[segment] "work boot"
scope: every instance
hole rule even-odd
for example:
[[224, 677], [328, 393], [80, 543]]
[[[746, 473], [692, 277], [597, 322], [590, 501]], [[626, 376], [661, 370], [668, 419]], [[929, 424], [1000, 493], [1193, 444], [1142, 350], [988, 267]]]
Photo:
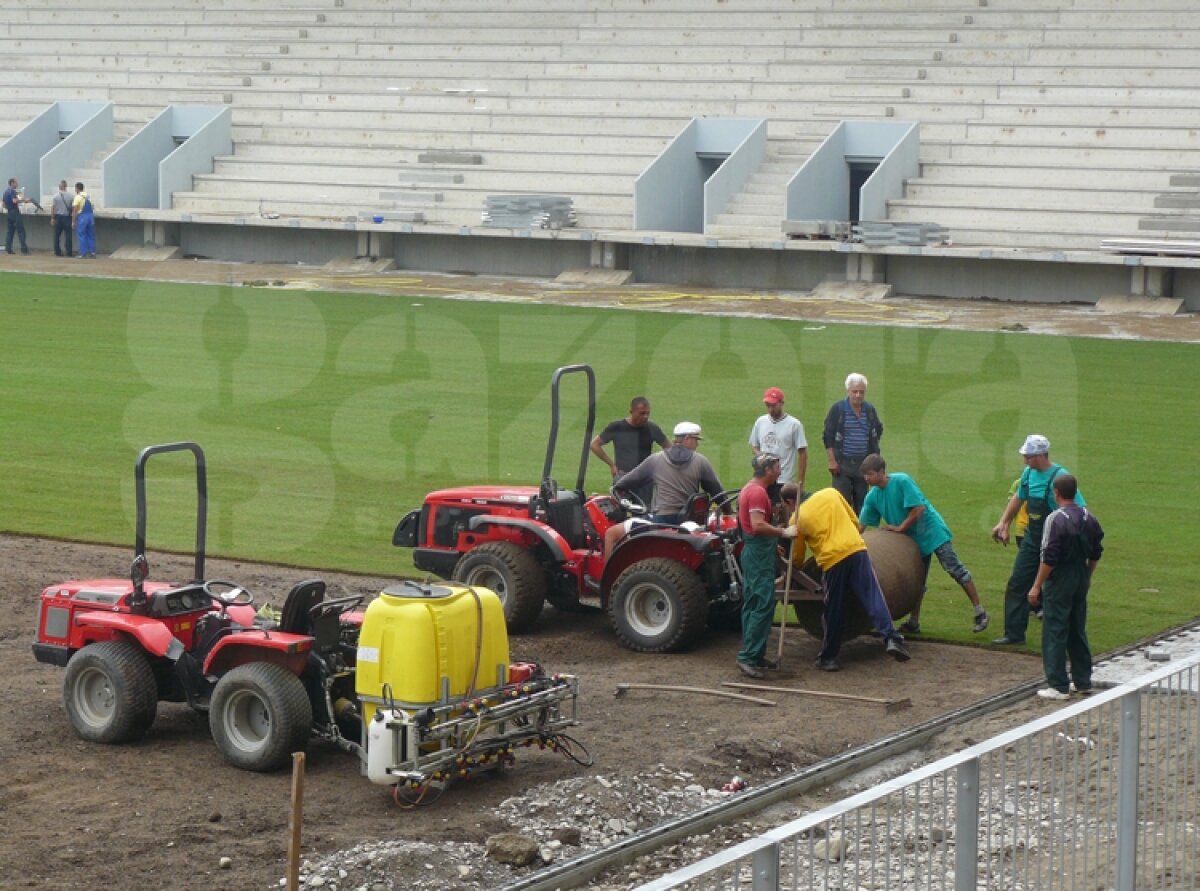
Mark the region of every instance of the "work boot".
[[1041, 698], [1053, 701], [1062, 701], [1069, 700], [1070, 696], [1069, 692], [1066, 692], [1050, 687], [1037, 690], [1037, 695]]
[[755, 679], [761, 679], [765, 678], [765, 673], [763, 669], [743, 662], [737, 661], [737, 666], [742, 673], [748, 677]]
[[829, 672], [836, 672], [840, 670], [840, 667], [836, 660], [832, 659], [818, 659], [815, 663], [815, 667], [822, 671]]
[[911, 655], [903, 643], [901, 639], [894, 637], [887, 640], [886, 649], [887, 654], [899, 662], [904, 662], [909, 661]]

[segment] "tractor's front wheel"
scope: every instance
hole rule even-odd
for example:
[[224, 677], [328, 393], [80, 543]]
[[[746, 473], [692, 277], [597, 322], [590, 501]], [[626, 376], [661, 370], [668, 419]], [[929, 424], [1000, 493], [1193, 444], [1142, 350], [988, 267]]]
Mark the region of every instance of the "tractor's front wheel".
[[292, 752], [304, 750], [311, 732], [313, 719], [311, 703], [300, 679], [282, 666], [266, 662], [251, 662], [232, 669], [218, 681], [211, 700], [209, 712], [210, 728], [218, 749], [230, 764], [241, 769], [262, 772], [278, 769], [289, 763]]
[[496, 593], [501, 600], [507, 627], [510, 632], [518, 633], [530, 630], [540, 614], [546, 595], [545, 574], [534, 556], [511, 542], [488, 542], [471, 550], [460, 559], [454, 570], [454, 580], [468, 586], [488, 588]]
[[134, 644], [123, 639], [89, 644], [76, 652], [69, 660], [64, 679], [64, 703], [70, 721], [79, 736], [86, 740], [103, 743], [120, 743], [137, 739], [144, 735], [155, 719], [157, 707], [157, 686], [153, 671], [143, 651]]
[[637, 651], [657, 653], [681, 650], [693, 643], [704, 632], [709, 604], [703, 583], [696, 573], [683, 564], [671, 559], [655, 558], [640, 561], [629, 566], [615, 581], [610, 602], [610, 617], [615, 631], [624, 644]]

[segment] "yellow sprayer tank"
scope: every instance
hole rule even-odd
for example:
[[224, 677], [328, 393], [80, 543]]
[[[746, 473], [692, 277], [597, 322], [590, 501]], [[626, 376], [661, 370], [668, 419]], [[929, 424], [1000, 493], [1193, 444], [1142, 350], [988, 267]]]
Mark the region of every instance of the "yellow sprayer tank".
[[369, 722], [379, 705], [394, 703], [397, 708], [410, 709], [448, 703], [465, 696], [484, 692], [506, 683], [509, 661], [508, 636], [500, 597], [489, 589], [448, 584], [422, 584], [407, 582], [386, 588], [367, 608], [362, 625], [357, 654], [356, 690], [362, 703], [364, 721]]

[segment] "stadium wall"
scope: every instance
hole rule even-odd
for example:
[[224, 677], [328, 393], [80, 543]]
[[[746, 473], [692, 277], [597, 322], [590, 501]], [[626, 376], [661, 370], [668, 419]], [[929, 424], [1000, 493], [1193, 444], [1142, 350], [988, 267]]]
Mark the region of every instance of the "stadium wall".
[[[1200, 311], [1200, 258], [1126, 256], [1102, 252], [1000, 251], [947, 247], [865, 249], [858, 245], [823, 241], [780, 241], [767, 244], [720, 241], [700, 235], [593, 232], [580, 230], [514, 232], [465, 229], [438, 233], [402, 231], [402, 225], [351, 222], [243, 220], [235, 224], [220, 220], [150, 219], [144, 213], [136, 218], [104, 217], [97, 221], [97, 249], [108, 254], [123, 245], [177, 244], [185, 256], [244, 262], [270, 262], [322, 265], [334, 259], [367, 256], [392, 259], [400, 270], [553, 277], [564, 271], [593, 267], [630, 269], [639, 283], [806, 291], [829, 281], [888, 283], [900, 295], [1021, 302], [1094, 304], [1102, 296], [1172, 296], [1183, 301], [1186, 311]], [[31, 247], [50, 250], [51, 233], [49, 226], [28, 225]]]

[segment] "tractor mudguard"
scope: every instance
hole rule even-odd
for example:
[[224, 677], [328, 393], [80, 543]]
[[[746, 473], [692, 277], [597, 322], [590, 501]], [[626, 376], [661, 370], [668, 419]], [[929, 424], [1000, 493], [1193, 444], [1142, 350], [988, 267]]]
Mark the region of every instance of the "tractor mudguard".
[[694, 570], [703, 564], [707, 552], [716, 546], [716, 536], [704, 534], [688, 534], [672, 528], [660, 529], [648, 529], [626, 537], [616, 548], [605, 566], [601, 582], [601, 589], [606, 595], [613, 583], [627, 567], [640, 560], [657, 557], [673, 559]]
[[568, 542], [558, 531], [539, 521], [525, 518], [482, 515], [471, 517], [468, 524], [471, 531], [479, 531], [488, 526], [501, 526], [526, 530], [538, 538], [549, 549], [552, 560], [557, 563], [562, 563], [568, 560], [572, 550]]
[[401, 519], [394, 532], [392, 542], [395, 547], [416, 547], [419, 541], [419, 520], [422, 512], [421, 508], [411, 511]]
[[243, 630], [232, 630], [220, 638], [206, 657], [203, 668], [205, 675], [221, 675], [240, 665], [255, 662], [271, 662], [282, 666], [297, 676], [303, 672], [314, 641], [310, 636], [283, 632], [247, 629]]
[[133, 637], [148, 654], [157, 657], [165, 657], [174, 661], [178, 659], [184, 651], [183, 645], [160, 620], [142, 615], [123, 613], [82, 612], [75, 615], [75, 625], [107, 629], [105, 630], [123, 632]]

